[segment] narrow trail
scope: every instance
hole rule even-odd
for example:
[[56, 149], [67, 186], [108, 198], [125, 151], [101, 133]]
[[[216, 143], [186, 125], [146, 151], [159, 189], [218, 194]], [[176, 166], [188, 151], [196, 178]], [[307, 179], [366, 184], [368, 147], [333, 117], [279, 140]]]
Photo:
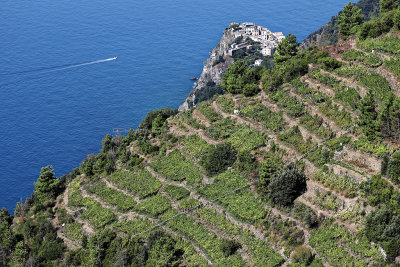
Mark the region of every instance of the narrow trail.
[[394, 184], [392, 181], [385, 176], [381, 176], [382, 180], [383, 179], [391, 185], [392, 185], [395, 190], [400, 191], [400, 189], [399, 185]]
[[206, 127], [212, 126], [211, 125], [211, 123], [205, 115], [201, 113], [198, 109], [194, 109], [192, 113], [193, 118], [197, 119], [200, 123], [201, 124], [205, 126]]
[[367, 177], [364, 176], [359, 173], [347, 168], [343, 167], [339, 165], [330, 164], [326, 164], [328, 167], [332, 169], [335, 174], [340, 176], [345, 175], [346, 175], [359, 182], [359, 183], [367, 181]]
[[90, 235], [94, 233], [95, 232], [94, 229], [87, 221], [83, 220], [76, 215], [77, 211], [74, 211], [68, 207], [69, 195], [69, 188], [68, 186], [64, 193], [63, 197], [64, 201], [63, 207], [67, 212], [69, 214], [74, 217], [75, 221], [81, 224], [84, 231]]
[[64, 196], [62, 194], [56, 198], [56, 205], [53, 207], [54, 217], [51, 221], [52, 226], [56, 229], [57, 237], [62, 239], [65, 245], [67, 246], [68, 250], [73, 250], [77, 249], [81, 247], [79, 243], [67, 237], [62, 231], [62, 227], [59, 223], [58, 215], [59, 215], [57, 211], [55, 210], [58, 208], [63, 208], [59, 206], [63, 203], [60, 203], [60, 199]]

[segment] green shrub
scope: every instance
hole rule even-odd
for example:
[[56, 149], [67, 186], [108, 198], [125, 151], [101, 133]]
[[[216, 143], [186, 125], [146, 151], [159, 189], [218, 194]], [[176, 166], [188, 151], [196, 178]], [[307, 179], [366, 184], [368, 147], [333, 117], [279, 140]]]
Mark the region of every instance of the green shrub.
[[241, 248], [241, 245], [233, 240], [223, 239], [221, 243], [220, 244], [220, 250], [224, 253], [225, 257], [227, 257], [234, 254], [237, 250]]
[[271, 158], [267, 158], [265, 161], [260, 164], [259, 173], [259, 178], [256, 184], [256, 186], [257, 190], [265, 196], [267, 196], [269, 192], [268, 187], [272, 179], [278, 171], [279, 169], [279, 163], [280, 163], [278, 159]]
[[210, 122], [214, 122], [218, 120], [222, 119], [221, 115], [220, 115], [211, 107], [209, 102], [201, 102], [197, 107], [198, 110], [204, 115], [205, 115]]
[[387, 254], [387, 260], [390, 262], [394, 260], [399, 254], [400, 248], [400, 232], [398, 231], [400, 228], [400, 215], [396, 215], [385, 207], [381, 207], [381, 208], [374, 211], [369, 214], [367, 218], [365, 231], [367, 236], [369, 240], [374, 242], [378, 242], [382, 244]]
[[252, 68], [247, 66], [246, 62], [242, 60], [237, 61], [228, 68], [225, 73], [222, 77], [222, 81], [221, 86], [226, 92], [234, 94], [238, 94], [243, 93], [245, 88], [246, 84], [255, 84], [257, 81], [257, 77], [255, 72]]
[[184, 211], [188, 211], [192, 209], [200, 206], [201, 204], [201, 202], [192, 198], [185, 198], [179, 202], [179, 208]]
[[303, 173], [299, 172], [295, 164], [291, 163], [279, 173], [272, 178], [269, 188], [271, 199], [274, 203], [283, 206], [288, 206], [292, 205], [295, 199], [304, 193], [307, 189], [306, 178]]
[[361, 24], [362, 24], [364, 16], [363, 17], [362, 11], [360, 8], [355, 5], [351, 3], [347, 3], [341, 12], [338, 17], [338, 26], [339, 32], [341, 36], [343, 39], [347, 39], [352, 33], [352, 29], [357, 26]]
[[294, 250], [292, 258], [294, 262], [306, 265], [310, 265], [314, 258], [312, 251], [310, 248], [302, 246], [299, 246]]
[[255, 84], [246, 84], [243, 89], [243, 94], [247, 97], [253, 96], [257, 94], [260, 90], [259, 86], [258, 85], [258, 84], [253, 83]]
[[247, 105], [240, 110], [240, 116], [245, 118], [249, 118], [258, 122], [261, 122], [266, 128], [276, 132], [282, 130], [284, 127], [286, 123], [281, 113], [277, 113], [273, 112], [264, 105], [261, 103], [257, 103], [255, 104], [251, 104]]
[[119, 211], [125, 212], [133, 208], [136, 204], [135, 200], [131, 197], [126, 196], [126, 195], [121, 192], [115, 190], [108, 187], [107, 186], [105, 182], [101, 182], [97, 184], [88, 188], [88, 192], [93, 193], [97, 195], [102, 199], [108, 203], [112, 205], [116, 206]]
[[318, 61], [318, 63], [322, 64], [322, 68], [329, 71], [332, 70], [339, 68], [341, 65], [340, 61], [337, 60], [333, 58], [329, 57], [324, 57], [326, 58], [320, 58]]
[[151, 197], [138, 204], [135, 208], [136, 211], [142, 213], [149, 215], [153, 217], [156, 217], [163, 213], [171, 207], [171, 204], [169, 200], [161, 195], [162, 194], [158, 194], [156, 195]]
[[204, 154], [200, 161], [200, 163], [205, 169], [209, 175], [215, 175], [223, 172], [229, 167], [236, 161], [236, 152], [230, 144], [224, 144], [217, 144], [216, 146], [212, 147]]
[[368, 66], [373, 67], [379, 67], [383, 63], [381, 58], [378, 56], [371, 54], [367, 54], [361, 51], [351, 49], [345, 52], [341, 55], [342, 59], [346, 60], [351, 62], [352, 61], [360, 62]]

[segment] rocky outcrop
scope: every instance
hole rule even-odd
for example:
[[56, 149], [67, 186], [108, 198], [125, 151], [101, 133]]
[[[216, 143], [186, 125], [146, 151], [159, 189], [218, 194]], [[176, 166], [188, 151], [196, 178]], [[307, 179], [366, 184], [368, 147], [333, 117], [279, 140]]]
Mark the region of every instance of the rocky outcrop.
[[225, 30], [221, 39], [217, 45], [210, 53], [210, 58], [205, 61], [202, 73], [200, 77], [196, 83], [194, 88], [185, 99], [183, 103], [179, 108], [180, 111], [189, 109], [193, 107], [202, 100], [204, 100], [211, 97], [221, 89], [217, 86], [222, 82], [222, 76], [230, 65], [234, 63], [234, 59], [226, 53], [235, 39], [234, 30], [233, 26]]

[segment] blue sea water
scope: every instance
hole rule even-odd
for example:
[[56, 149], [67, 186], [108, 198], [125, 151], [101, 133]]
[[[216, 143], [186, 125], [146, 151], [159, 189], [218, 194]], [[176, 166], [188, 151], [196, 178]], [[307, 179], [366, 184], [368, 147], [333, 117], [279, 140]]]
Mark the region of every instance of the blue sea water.
[[[12, 211], [17, 201], [30, 196], [41, 167], [52, 164], [58, 176], [67, 173], [89, 154], [99, 152], [102, 137], [116, 128], [135, 128], [150, 110], [165, 107], [177, 108], [194, 85], [188, 78], [200, 75], [203, 61], [208, 58], [208, 53], [218, 42], [224, 29], [232, 22], [250, 21], [267, 27], [273, 31], [297, 34], [299, 41], [324, 24], [343, 7], [349, 0], [302, 0], [298, 1], [280, 0], [261, 1], [213, 0], [197, 0], [193, 1], [179, 0], [161, 1], [115, 0], [111, 1], [97, 0], [82, 1], [52, 0], [3, 0], [0, 7], [0, 205]], [[44, 73], [3, 74], [8, 73], [97, 60], [118, 56], [118, 60]]]

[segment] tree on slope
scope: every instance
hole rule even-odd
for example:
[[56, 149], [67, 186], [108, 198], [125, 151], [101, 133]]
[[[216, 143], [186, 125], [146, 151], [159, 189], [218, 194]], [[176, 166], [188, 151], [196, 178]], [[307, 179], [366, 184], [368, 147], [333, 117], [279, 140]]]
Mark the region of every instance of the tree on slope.
[[288, 34], [285, 39], [282, 40], [279, 44], [274, 55], [274, 60], [275, 64], [278, 64], [284, 62], [293, 57], [297, 54], [298, 50], [298, 45], [296, 36], [292, 34]]
[[348, 2], [340, 14], [338, 18], [338, 26], [340, 34], [343, 39], [346, 39], [353, 33], [352, 30], [355, 26], [362, 24], [364, 16], [362, 13], [362, 10], [353, 4]]
[[[257, 91], [258, 86], [256, 85], [257, 81], [256, 74], [252, 68], [247, 66], [246, 61], [240, 60], [230, 66], [222, 77], [222, 81], [221, 86], [226, 92], [233, 94], [239, 94], [244, 92], [248, 95], [249, 93], [252, 94], [254, 90]], [[250, 88], [247, 86], [250, 84], [254, 84], [254, 86]], [[255, 89], [254, 88], [255, 85]]]
[[399, 6], [398, 0], [380, 0], [380, 11], [381, 13], [385, 13], [395, 9]]
[[45, 203], [46, 201], [53, 200], [56, 194], [59, 182], [59, 180], [55, 177], [55, 173], [53, 168], [51, 167], [53, 166], [46, 166], [41, 169], [41, 172], [37, 182], [34, 183], [35, 187], [34, 192], [35, 197], [39, 200], [40, 203]]
[[291, 163], [279, 173], [273, 177], [269, 186], [270, 196], [272, 201], [276, 204], [282, 206], [288, 206], [292, 205], [295, 199], [301, 195], [306, 192], [307, 188], [306, 179], [305, 175], [299, 171], [294, 163]]

